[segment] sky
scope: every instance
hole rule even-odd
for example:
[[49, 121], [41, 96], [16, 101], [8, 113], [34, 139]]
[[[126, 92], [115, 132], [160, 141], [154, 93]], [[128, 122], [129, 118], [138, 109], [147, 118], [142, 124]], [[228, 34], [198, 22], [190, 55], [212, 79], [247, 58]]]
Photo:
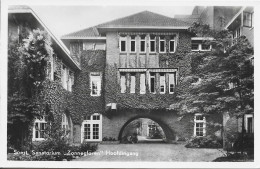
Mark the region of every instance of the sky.
[[170, 17], [174, 17], [175, 14], [191, 14], [192, 10], [193, 10], [194, 6], [138, 6], [104, 6], [98, 5], [100, 6], [29, 6], [33, 9], [43, 22], [55, 36], [59, 38], [63, 35], [80, 30], [115, 19], [119, 18], [140, 12], [146, 10], [160, 14]]

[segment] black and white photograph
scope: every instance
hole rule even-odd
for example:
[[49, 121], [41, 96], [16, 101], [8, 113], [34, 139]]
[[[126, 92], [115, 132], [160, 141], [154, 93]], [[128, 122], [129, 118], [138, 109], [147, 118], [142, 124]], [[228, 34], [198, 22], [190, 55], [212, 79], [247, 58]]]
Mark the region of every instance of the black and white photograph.
[[219, 5], [209, 4], [176, 5], [167, 1], [159, 5], [147, 4], [119, 5], [109, 5], [86, 3], [78, 4], [33, 4], [27, 3], [8, 4], [5, 13], [1, 18], [7, 22], [7, 31], [1, 42], [5, 41], [6, 45], [1, 45], [6, 62], [6, 87], [5, 95], [6, 116], [0, 117], [6, 119], [3, 123], [6, 127], [6, 147], [6, 162], [27, 161], [61, 161], [65, 164], [83, 162], [207, 162], [216, 166], [222, 162], [256, 162], [255, 154], [254, 73], [254, 10], [257, 9], [254, 4], [224, 4]]

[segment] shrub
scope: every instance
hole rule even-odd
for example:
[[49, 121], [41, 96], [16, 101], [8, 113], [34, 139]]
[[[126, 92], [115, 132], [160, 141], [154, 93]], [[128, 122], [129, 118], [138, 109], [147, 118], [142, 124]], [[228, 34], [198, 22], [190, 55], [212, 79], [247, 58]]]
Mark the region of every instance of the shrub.
[[222, 148], [222, 141], [210, 136], [206, 137], [194, 137], [190, 140], [189, 141], [185, 146], [185, 147], [190, 148]]

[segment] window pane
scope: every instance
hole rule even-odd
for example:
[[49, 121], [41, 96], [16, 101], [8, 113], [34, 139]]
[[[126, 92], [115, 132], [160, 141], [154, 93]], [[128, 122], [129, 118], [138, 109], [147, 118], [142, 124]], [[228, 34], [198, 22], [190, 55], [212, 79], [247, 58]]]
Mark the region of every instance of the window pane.
[[252, 25], [252, 14], [247, 12], [244, 12], [243, 16], [243, 20], [244, 26], [251, 27]]
[[202, 50], [209, 50], [210, 49], [210, 45], [208, 44], [204, 44], [206, 43], [202, 44]]
[[155, 52], [155, 41], [150, 41], [150, 50], [151, 52]]
[[164, 73], [160, 73], [160, 93], [165, 93], [165, 74]]
[[169, 76], [169, 92], [172, 93], [174, 92], [175, 80], [175, 74], [174, 73], [170, 73]]
[[203, 120], [203, 116], [201, 115], [196, 115], [196, 120]]
[[143, 39], [140, 44], [141, 45], [140, 50], [141, 52], [145, 52], [145, 41]]
[[99, 124], [93, 124], [93, 139], [99, 139]]
[[199, 50], [199, 44], [195, 43], [192, 43], [192, 50]]
[[164, 40], [160, 40], [160, 52], [165, 52], [165, 41]]
[[84, 124], [84, 139], [90, 139], [91, 132], [90, 129], [90, 124]]
[[170, 41], [170, 52], [174, 52], [175, 48], [175, 41]]
[[140, 93], [143, 94], [144, 94], [146, 89], [145, 84], [145, 75], [146, 74], [142, 73], [140, 75]]
[[130, 93], [135, 93], [135, 80], [136, 82], [135, 74], [131, 74], [131, 79], [130, 84], [131, 82], [130, 87]]
[[131, 52], [135, 52], [135, 41], [131, 40]]
[[253, 118], [252, 117], [248, 117], [247, 120], [248, 120], [247, 123], [247, 132], [249, 133], [253, 133]]
[[95, 95], [96, 96], [100, 95], [101, 85], [101, 76], [93, 75], [92, 74], [90, 78], [91, 80], [91, 95]]
[[126, 41], [121, 41], [121, 51], [124, 52], [126, 51]]
[[155, 75], [156, 74], [152, 73], [150, 75], [150, 92], [153, 93], [155, 92]]
[[125, 74], [121, 74], [121, 79], [120, 77], [121, 83], [121, 93], [125, 93], [126, 91], [126, 75]]

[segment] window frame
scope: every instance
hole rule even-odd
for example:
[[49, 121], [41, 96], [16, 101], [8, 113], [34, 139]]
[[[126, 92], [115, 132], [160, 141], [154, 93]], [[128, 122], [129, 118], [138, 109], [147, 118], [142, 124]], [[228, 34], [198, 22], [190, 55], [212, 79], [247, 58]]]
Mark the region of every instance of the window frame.
[[[151, 39], [151, 36], [149, 36], [149, 52], [152, 53], [156, 53], [156, 37], [153, 38], [155, 39]], [[151, 43], [153, 40], [154, 44], [154, 51], [151, 51], [151, 45], [152, 47]]]
[[[93, 96], [97, 96], [95, 97], [100, 96], [101, 96], [101, 92], [102, 88], [101, 90], [102, 82], [102, 76], [100, 72], [91, 72], [90, 75], [90, 95]], [[97, 94], [93, 94], [93, 90], [92, 83], [96, 77], [97, 79], [98, 77], [97, 82], [100, 82], [98, 83], [97, 83], [97, 87], [96, 91], [97, 89]]]
[[[140, 39], [140, 51], [138, 52], [142, 53], [146, 53], [146, 38], [144, 36], [143, 40], [141, 36]], [[144, 43], [144, 51], [141, 50], [142, 48], [141, 49], [142, 43], [143, 41]]]
[[[125, 72], [120, 72], [120, 93], [126, 93], [127, 86], [126, 82], [127, 84], [127, 77]], [[122, 81], [122, 77], [124, 77], [124, 82]]]
[[[159, 74], [159, 78], [160, 90], [160, 94], [165, 94], [166, 92], [166, 73], [164, 72], [160, 72]], [[163, 84], [164, 90], [162, 93], [161, 88], [162, 84], [161, 83], [161, 79], [162, 81], [161, 77], [164, 77], [164, 83]], [[162, 73], [163, 75], [164, 76], [161, 75]]]
[[[155, 94], [156, 92], [156, 73], [154, 72], [149, 72], [149, 89], [150, 93]], [[154, 88], [154, 92], [151, 91], [152, 83], [151, 85], [151, 81], [152, 77], [154, 80], [154, 86], [153, 86]], [[155, 75], [150, 75], [153, 73]]]
[[62, 66], [62, 85], [65, 90], [68, 90], [68, 68], [64, 63]]
[[[133, 37], [135, 38], [130, 37], [130, 53], [136, 53], [136, 38], [137, 37]], [[135, 46], [134, 44], [134, 49], [135, 49], [133, 52], [132, 49], [132, 42], [134, 42]]]
[[[127, 37], [120, 37], [119, 44], [120, 53], [127, 53]], [[124, 41], [125, 43], [125, 51], [122, 51], [122, 43], [120, 42]]]
[[[254, 133], [254, 118], [253, 114], [245, 114], [244, 117], [244, 128], [247, 134], [248, 133]], [[252, 132], [248, 132], [248, 118], [252, 118]]]
[[136, 73], [130, 73], [130, 93], [135, 93], [136, 87]]
[[[86, 120], [84, 119], [81, 125], [81, 144], [83, 141], [90, 142], [94, 142], [92, 141], [97, 142], [102, 141], [102, 115], [97, 113], [95, 113], [90, 116], [90, 120]], [[85, 138], [85, 124], [90, 125], [90, 137], [89, 139], [85, 139], [84, 136]], [[97, 124], [99, 125], [98, 134], [99, 139], [98, 137], [98, 139], [94, 139], [94, 125], [98, 125]], [[99, 120], [94, 120], [93, 117], [95, 116], [99, 116]]]
[[[244, 10], [243, 15], [243, 26], [246, 27], [252, 28], [253, 26], [253, 13], [251, 12], [245, 12]], [[250, 18], [251, 19], [244, 19], [248, 17], [245, 17], [245, 14], [249, 14]], [[250, 25], [245, 25], [245, 21], [249, 21]]]
[[[145, 94], [146, 92], [146, 73], [140, 73], [140, 94]], [[144, 85], [141, 81], [142, 77], [141, 79], [142, 74], [144, 78]], [[142, 88], [144, 88], [144, 91], [142, 91]]]
[[[176, 43], [175, 39], [171, 39], [169, 42], [169, 51], [171, 53], [175, 53], [176, 49]], [[174, 42], [174, 51], [172, 51], [170, 50], [171, 48], [171, 42]]]
[[[206, 117], [201, 113], [196, 113], [194, 116], [194, 136], [197, 137], [202, 137], [206, 136]], [[198, 136], [197, 133], [196, 129], [197, 129], [196, 123], [197, 125], [199, 123], [203, 123], [203, 125], [202, 129], [203, 135], [202, 136]], [[198, 116], [202, 116], [203, 119], [201, 120], [197, 120], [196, 117]]]
[[[44, 137], [36, 138], [36, 130], [37, 132], [36, 127], [36, 123], [43, 124], [45, 124], [45, 128], [44, 131], [47, 131], [46, 127], [47, 123], [45, 116], [44, 115], [42, 119], [40, 119], [36, 118], [34, 121], [33, 130], [33, 134], [32, 141], [42, 141], [46, 139]], [[42, 131], [41, 129], [40, 131]]]
[[[163, 38], [159, 37], [159, 53], [166, 53], [166, 42], [165, 38]], [[164, 42], [164, 48], [163, 49], [165, 50], [161, 51], [161, 42]]]
[[[176, 86], [176, 72], [170, 72], [168, 75], [168, 79], [169, 77], [168, 81], [169, 83], [168, 82], [169, 86], [169, 94], [174, 94], [174, 89]], [[173, 83], [174, 87], [173, 85], [173, 90], [171, 93], [171, 85], [170, 87], [171, 84], [170, 79], [170, 75], [173, 74], [174, 85]]]

